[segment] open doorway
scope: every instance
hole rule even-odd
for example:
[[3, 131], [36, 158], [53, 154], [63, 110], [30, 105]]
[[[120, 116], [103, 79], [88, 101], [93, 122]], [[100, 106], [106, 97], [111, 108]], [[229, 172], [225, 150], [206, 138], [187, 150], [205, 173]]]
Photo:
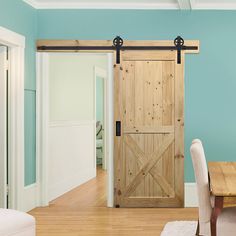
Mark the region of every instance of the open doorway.
[[[41, 160], [38, 171], [40, 173], [41, 185], [40, 187], [41, 201], [40, 205], [47, 205], [52, 201], [66, 193], [93, 179], [98, 178], [104, 180], [105, 191], [111, 192], [112, 187], [111, 183], [112, 179], [107, 181], [109, 174], [113, 175], [113, 173], [106, 172], [113, 164], [109, 157], [112, 157], [113, 142], [112, 137], [113, 124], [112, 109], [113, 100], [112, 95], [113, 83], [112, 79], [113, 59], [112, 55], [105, 53], [39, 53], [38, 58], [38, 113], [42, 115], [37, 120], [44, 121], [38, 134], [39, 158]], [[111, 195], [106, 192], [104, 194], [106, 205], [112, 206], [113, 202]], [[97, 145], [97, 140], [101, 143]]]

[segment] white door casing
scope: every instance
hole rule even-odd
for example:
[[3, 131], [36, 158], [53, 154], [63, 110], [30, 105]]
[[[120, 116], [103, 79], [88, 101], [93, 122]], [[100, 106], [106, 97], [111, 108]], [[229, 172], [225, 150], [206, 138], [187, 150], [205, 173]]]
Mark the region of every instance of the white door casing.
[[0, 27], [0, 44], [5, 45], [8, 47], [10, 62], [8, 68], [9, 72], [8, 81], [9, 79], [8, 88], [8, 96], [9, 100], [8, 104], [9, 108], [8, 110], [9, 114], [8, 121], [8, 149], [9, 171], [9, 207], [18, 210], [27, 211], [34, 207], [36, 203], [35, 200], [28, 196], [28, 192], [29, 188], [25, 188], [24, 183], [24, 65], [25, 37], [21, 35], [2, 27]]
[[0, 46], [0, 97], [1, 95], [0, 102], [0, 208], [6, 208], [7, 206], [7, 47], [5, 46]]

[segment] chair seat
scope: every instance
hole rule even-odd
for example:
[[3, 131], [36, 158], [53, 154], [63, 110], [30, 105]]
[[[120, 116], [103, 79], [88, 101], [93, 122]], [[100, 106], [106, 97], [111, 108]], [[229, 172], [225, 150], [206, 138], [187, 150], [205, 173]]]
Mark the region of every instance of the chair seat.
[[35, 221], [34, 217], [26, 213], [8, 209], [0, 209], [0, 236], [35, 236]]
[[236, 234], [236, 207], [228, 207], [223, 209], [221, 213], [218, 217], [217, 222], [217, 236], [235, 236]]

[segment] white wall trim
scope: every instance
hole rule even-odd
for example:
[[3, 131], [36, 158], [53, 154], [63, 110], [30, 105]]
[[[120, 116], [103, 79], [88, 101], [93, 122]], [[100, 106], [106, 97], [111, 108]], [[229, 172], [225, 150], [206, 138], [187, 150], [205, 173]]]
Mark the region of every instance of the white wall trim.
[[187, 10], [236, 10], [236, 3], [228, 2], [228, 3], [223, 1], [219, 3], [220, 2], [204, 3], [199, 3], [195, 0], [177, 0], [176, 3], [151, 3], [153, 2], [141, 3], [134, 2], [118, 3], [115, 2], [111, 3], [106, 3], [102, 1], [97, 3], [93, 3], [79, 2], [81, 3], [70, 2], [66, 0], [59, 2], [40, 2], [36, 0], [22, 0], [36, 9], [144, 9], [151, 10], [155, 9], [166, 10], [180, 10], [178, 9]]
[[6, 114], [7, 108], [7, 94], [6, 90], [7, 86], [7, 74], [6, 72], [8, 68], [7, 55], [7, 47], [1, 45], [0, 48], [0, 208], [6, 208], [7, 204], [7, 146], [7, 126], [6, 128], [7, 122], [7, 118]]
[[25, 37], [0, 26], [0, 43], [8, 46], [9, 50], [10, 65], [9, 66], [9, 97], [10, 95], [9, 104], [9, 169], [10, 181], [9, 185], [10, 199], [10, 207], [16, 209], [26, 211], [27, 207], [24, 200], [25, 195], [24, 188], [24, 63], [24, 59]]
[[46, 206], [49, 204], [48, 195], [48, 139], [49, 129], [48, 131], [49, 115], [48, 92], [49, 87], [48, 83], [49, 57], [47, 53], [37, 53], [36, 58], [37, 72], [36, 70], [37, 76], [36, 81], [37, 85], [36, 104], [36, 145], [37, 167], [37, 175], [39, 182], [38, 198], [37, 201], [38, 206]]
[[198, 207], [198, 205], [197, 190], [196, 183], [185, 183], [185, 207]]
[[24, 2], [36, 9], [38, 9], [38, 5], [37, 1], [33, 0], [23, 0]]
[[102, 1], [97, 3], [77, 2], [62, 1], [60, 2], [49, 2], [51, 1], [45, 2], [40, 2], [36, 0], [22, 0], [37, 9], [151, 9], [149, 10], [158, 9], [167, 9], [174, 10], [179, 9], [178, 3], [151, 3], [153, 2], [146, 3], [128, 2], [124, 3], [115, 2], [111, 3], [105, 2]]
[[236, 3], [227, 3], [223, 1], [222, 2], [216, 3], [199, 3], [195, 2], [193, 5], [195, 10], [236, 10]]
[[107, 74], [108, 72], [107, 79], [107, 112], [107, 153], [107, 176], [108, 174], [107, 181], [107, 206], [109, 207], [113, 207], [114, 205], [114, 153], [114, 81], [113, 68], [114, 64], [113, 57], [113, 53], [108, 53], [107, 56], [108, 60], [108, 64], [107, 68], [108, 68]]
[[26, 48], [25, 47], [25, 38], [24, 36], [7, 29], [3, 27], [0, 27], [0, 41], [1, 43], [10, 47]]

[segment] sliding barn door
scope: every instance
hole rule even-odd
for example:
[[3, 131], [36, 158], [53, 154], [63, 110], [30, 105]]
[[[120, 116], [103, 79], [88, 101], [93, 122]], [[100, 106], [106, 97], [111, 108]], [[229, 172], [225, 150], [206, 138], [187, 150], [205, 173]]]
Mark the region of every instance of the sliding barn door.
[[184, 198], [184, 121], [183, 116], [184, 80], [183, 75], [184, 55], [182, 55], [182, 64], [177, 64], [176, 52], [168, 51], [123, 51], [121, 57], [121, 63], [115, 65], [115, 176], [115, 203], [116, 207], [183, 207]]

